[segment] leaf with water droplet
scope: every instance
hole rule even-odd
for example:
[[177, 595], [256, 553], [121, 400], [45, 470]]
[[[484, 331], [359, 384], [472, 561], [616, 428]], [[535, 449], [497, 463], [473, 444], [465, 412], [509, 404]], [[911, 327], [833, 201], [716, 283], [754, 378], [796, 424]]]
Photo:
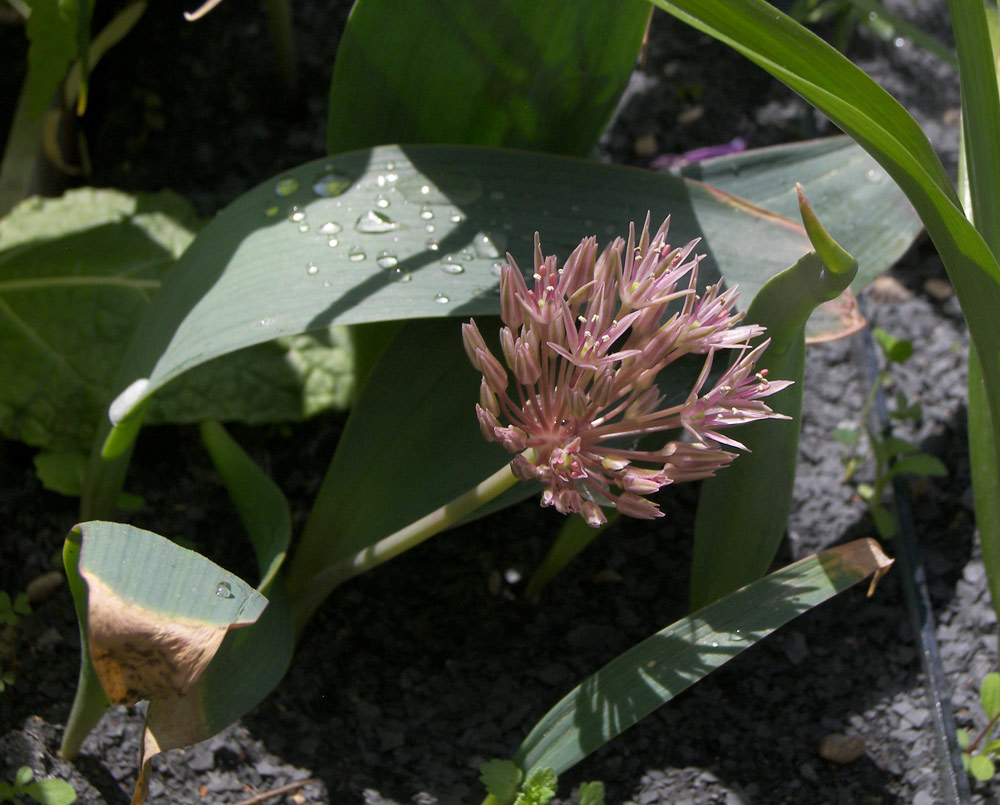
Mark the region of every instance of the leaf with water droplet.
[[390, 269], [396, 267], [399, 261], [395, 254], [389, 251], [381, 251], [376, 258], [376, 264], [383, 269]]
[[394, 221], [384, 214], [374, 210], [369, 210], [360, 216], [355, 223], [355, 228], [358, 232], [366, 234], [381, 234], [393, 231], [400, 228], [400, 224]]
[[332, 170], [319, 175], [313, 180], [312, 189], [315, 195], [321, 197], [334, 197], [343, 194], [351, 185], [352, 180], [348, 177], [336, 171]]
[[297, 179], [293, 177], [285, 177], [276, 182], [274, 189], [275, 194], [280, 197], [286, 197], [291, 195], [299, 189], [299, 183]]
[[367, 256], [364, 250], [357, 246], [353, 246], [348, 253], [348, 259], [352, 262], [361, 262], [365, 261]]

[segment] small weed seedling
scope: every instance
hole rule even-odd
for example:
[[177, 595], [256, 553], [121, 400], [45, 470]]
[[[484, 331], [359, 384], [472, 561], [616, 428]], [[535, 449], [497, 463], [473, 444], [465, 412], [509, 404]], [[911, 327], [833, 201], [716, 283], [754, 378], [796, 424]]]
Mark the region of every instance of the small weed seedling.
[[[905, 362], [912, 355], [913, 349], [911, 341], [898, 339], [878, 327], [872, 332], [886, 361], [872, 386], [857, 422], [842, 423], [835, 431], [835, 438], [845, 446], [844, 463], [844, 483], [849, 483], [859, 467], [870, 453], [876, 462], [874, 484], [857, 484], [857, 492], [868, 506], [877, 529], [882, 538], [889, 539], [895, 535], [897, 526], [895, 515], [883, 502], [885, 490], [895, 477], [904, 473], [925, 476], [942, 476], [948, 473], [940, 459], [921, 451], [909, 441], [890, 435], [882, 435], [866, 424], [878, 389], [892, 382], [888, 367]], [[909, 401], [902, 392], [896, 392], [895, 408], [890, 414], [891, 419], [918, 421], [923, 413], [919, 403]], [[859, 454], [862, 431], [867, 434], [868, 449], [864, 454]]]
[[13, 783], [0, 781], [0, 803], [6, 802], [21, 803], [27, 798], [44, 805], [68, 805], [76, 801], [76, 793], [70, 784], [62, 780], [53, 779], [35, 780], [33, 770], [27, 766], [22, 766], [17, 770]]
[[[557, 788], [557, 776], [551, 768], [538, 768], [525, 778], [516, 764], [510, 760], [494, 759], [480, 766], [480, 779], [490, 794], [484, 805], [547, 805], [555, 795]], [[605, 786], [600, 780], [581, 784], [577, 796], [581, 805], [604, 805]]]
[[16, 638], [16, 628], [20, 617], [31, 615], [31, 610], [26, 593], [20, 593], [12, 600], [10, 596], [6, 591], [0, 590], [0, 646], [0, 694], [16, 682], [16, 671], [9, 665], [14, 662]]
[[962, 758], [963, 766], [968, 773], [978, 781], [983, 782], [990, 780], [995, 773], [996, 758], [1000, 752], [1000, 740], [993, 739], [992, 735], [1000, 716], [1000, 674], [994, 672], [987, 675], [983, 680], [980, 690], [980, 698], [984, 712], [989, 720], [986, 726], [973, 741], [969, 730], [963, 729], [957, 730], [958, 741], [963, 753]]

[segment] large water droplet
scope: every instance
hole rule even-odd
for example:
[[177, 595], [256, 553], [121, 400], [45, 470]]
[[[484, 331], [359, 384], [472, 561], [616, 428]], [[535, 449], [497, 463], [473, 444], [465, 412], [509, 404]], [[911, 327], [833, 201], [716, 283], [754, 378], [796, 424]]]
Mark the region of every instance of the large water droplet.
[[362, 248], [355, 246], [348, 251], [348, 259], [353, 262], [361, 262], [366, 260], [366, 254]]
[[327, 235], [334, 235], [342, 231], [342, 227], [334, 221], [328, 221], [320, 226], [318, 231], [322, 234]]
[[447, 304], [451, 301], [448, 296], [442, 293], [437, 293], [434, 298], [434, 302], [440, 304]]
[[435, 232], [436, 228], [434, 224], [429, 223], [424, 226], [424, 228], [427, 233], [431, 233]]
[[391, 269], [397, 266], [398, 262], [398, 258], [391, 251], [381, 251], [376, 258], [376, 264], [383, 269]]
[[400, 225], [384, 214], [373, 210], [369, 210], [360, 216], [357, 220], [354, 228], [359, 232], [366, 234], [379, 234], [389, 232], [398, 229]]
[[487, 259], [500, 257], [506, 245], [506, 239], [501, 235], [490, 235], [481, 231], [474, 236], [473, 245], [476, 256]]
[[274, 190], [276, 195], [280, 197], [286, 197], [296, 192], [299, 188], [298, 180], [293, 177], [284, 177], [276, 182]]
[[459, 263], [447, 259], [441, 263], [441, 270], [448, 274], [456, 275], [464, 272], [464, 267]]
[[461, 223], [464, 219], [460, 212], [454, 210], [449, 216], [449, 221], [452, 223]]
[[297, 207], [298, 206], [293, 206], [288, 217], [289, 221], [297, 223], [306, 220], [306, 213], [302, 210]]
[[424, 220], [430, 220], [434, 218], [434, 211], [426, 204], [422, 206], [420, 212], [420, 218]]
[[351, 179], [343, 174], [332, 170], [317, 176], [313, 181], [312, 187], [313, 191], [317, 196], [324, 197], [328, 197], [339, 196], [349, 188], [351, 184]]
[[314, 263], [309, 263], [306, 267], [306, 273], [309, 275], [316, 275], [319, 270], [318, 266]]
[[230, 599], [235, 598], [229, 583], [223, 581], [218, 583], [215, 592], [216, 597], [221, 598]]

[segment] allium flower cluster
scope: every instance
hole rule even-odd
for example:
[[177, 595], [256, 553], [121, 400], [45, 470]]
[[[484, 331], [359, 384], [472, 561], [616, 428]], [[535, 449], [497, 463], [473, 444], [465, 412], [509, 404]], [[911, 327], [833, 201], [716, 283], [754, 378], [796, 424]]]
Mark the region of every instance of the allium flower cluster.
[[[614, 506], [624, 514], [640, 518], [662, 517], [659, 507], [646, 497], [668, 484], [711, 476], [735, 457], [722, 447], [746, 448], [725, 433], [730, 427], [759, 419], [782, 418], [760, 400], [790, 385], [784, 381], [770, 381], [754, 367], [768, 341], [751, 349], [748, 342], [765, 331], [760, 325], [735, 326], [744, 315], [733, 310], [738, 294], [735, 287], [723, 291], [721, 282], [696, 293], [700, 255], [691, 256], [697, 240], [677, 249], [666, 243], [669, 217], [650, 240], [648, 216], [637, 242], [634, 224], [626, 242], [618, 237], [598, 256], [596, 237], [585, 238], [558, 270], [555, 256], [543, 257], [537, 233], [534, 244], [534, 287], [530, 290], [512, 257], [502, 271], [500, 342], [506, 369], [488, 348], [474, 320], [463, 326], [464, 346], [473, 365], [483, 376], [476, 410], [484, 437], [518, 454], [510, 466], [517, 478], [538, 480], [545, 488], [541, 502], [565, 514], [579, 512], [592, 527], [607, 521], [600, 507]], [[683, 404], [666, 406], [655, 380], [664, 368], [687, 354], [705, 355], [701, 373]], [[636, 442], [647, 433], [677, 431], [687, 435], [653, 450], [639, 449]], [[737, 360], [709, 387], [711, 368], [718, 350], [739, 350]]]

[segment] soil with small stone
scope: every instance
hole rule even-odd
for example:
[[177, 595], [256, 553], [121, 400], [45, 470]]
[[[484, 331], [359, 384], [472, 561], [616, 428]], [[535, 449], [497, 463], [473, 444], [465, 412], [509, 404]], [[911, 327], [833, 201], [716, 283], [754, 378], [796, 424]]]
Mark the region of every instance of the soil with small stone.
[[[561, 518], [532, 502], [440, 536], [341, 588], [319, 611], [280, 687], [246, 717], [208, 742], [155, 759], [150, 803], [234, 803], [295, 782], [303, 783], [275, 803], [473, 803], [483, 798], [476, 767], [486, 759], [510, 756], [532, 725], [572, 687], [625, 649], [685, 614], [695, 485], [662, 496], [666, 518], [653, 524], [622, 521], [603, 535], [548, 586], [539, 605], [523, 599], [524, 581], [545, 553]], [[869, 600], [860, 586], [838, 596], [747, 651], [563, 775], [560, 790], [565, 803], [582, 780], [604, 780], [609, 804], [940, 803], [930, 712], [897, 567]], [[173, 187], [209, 215], [262, 179], [324, 153], [326, 88], [344, 14], [294, 3], [301, 75], [299, 100], [277, 104], [263, 16], [230, 2], [194, 26], [182, 22], [176, 8], [150, 8], [138, 26], [98, 69], [88, 131], [96, 183], [135, 191]], [[966, 331], [941, 263], [925, 239], [864, 296], [872, 323], [914, 343], [914, 356], [892, 372], [894, 387], [924, 407], [921, 421], [899, 432], [945, 462], [950, 475], [911, 483], [912, 503], [946, 674], [960, 726], [984, 724], [974, 689], [997, 662], [996, 623], [975, 536], [968, 465], [965, 396]], [[646, 64], [638, 68], [600, 150], [606, 160], [652, 166], [668, 155], [743, 138], [750, 147], [835, 133], [829, 124], [779, 84], [720, 45], [656, 12]], [[71, 598], [64, 584], [39, 600], [16, 633], [18, 681], [0, 696], [0, 778], [9, 779], [21, 764], [72, 782], [82, 803], [127, 803], [134, 783], [142, 719], [140, 707], [112, 709], [70, 764], [55, 755], [77, 680], [79, 641]], [[843, 480], [842, 449], [832, 436], [838, 422], [857, 417], [868, 389], [858, 337], [809, 349], [799, 471], [781, 563], [875, 532], [862, 501]], [[193, 428], [147, 428], [141, 435], [127, 486], [147, 500], [132, 523], [197, 545], [228, 567], [244, 561], [241, 529]], [[32, 450], [8, 441], [0, 454], [0, 588], [14, 593], [55, 568], [64, 535], [76, 519], [74, 502], [42, 489], [32, 472]], [[883, 42], [862, 29], [851, 46], [852, 57], [914, 112], [952, 171], [957, 143], [958, 80], [950, 68], [907, 41]], [[343, 422], [331, 415], [293, 426], [232, 430], [289, 495], [300, 527]], [[941, 37], [949, 36], [943, 2], [897, 2], [889, 5]], [[840, 733], [864, 751], [842, 765], [820, 756], [820, 743]], [[22, 57], [21, 31], [0, 24], [0, 40]], [[20, 76], [5, 79], [0, 113], [13, 103]], [[977, 785], [974, 802], [995, 802], [994, 787]]]

